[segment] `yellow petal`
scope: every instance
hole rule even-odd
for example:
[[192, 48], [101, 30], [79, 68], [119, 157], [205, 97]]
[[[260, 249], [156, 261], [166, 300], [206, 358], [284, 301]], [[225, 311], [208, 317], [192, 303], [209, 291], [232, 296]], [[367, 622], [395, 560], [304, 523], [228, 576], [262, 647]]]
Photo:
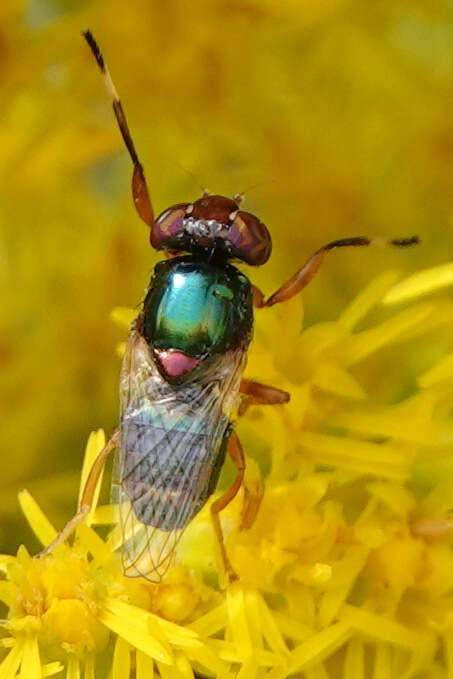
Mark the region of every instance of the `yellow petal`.
[[84, 679], [95, 679], [95, 658], [93, 654], [91, 654], [86, 657], [85, 662], [84, 675]]
[[136, 656], [136, 679], [153, 679], [154, 675], [154, 663], [153, 659], [146, 654], [138, 650], [137, 649]]
[[409, 476], [410, 462], [401, 452], [397, 446], [389, 444], [379, 444], [363, 441], [358, 441], [350, 438], [307, 432], [301, 436], [301, 445], [316, 462], [333, 466], [363, 474], [371, 474], [401, 481], [405, 480]]
[[278, 668], [273, 670], [268, 674], [266, 679], [283, 679], [295, 673], [303, 670], [308, 666], [320, 662], [327, 657], [344, 644], [351, 634], [351, 630], [348, 624], [343, 622], [339, 622], [313, 635], [307, 640], [293, 650], [289, 657], [289, 663], [287, 667], [283, 669]]
[[439, 438], [438, 431], [432, 421], [410, 412], [404, 413], [397, 408], [386, 408], [385, 410], [371, 411], [352, 410], [334, 415], [329, 421], [330, 426], [338, 427], [370, 437], [378, 437], [393, 438], [411, 443], [431, 445]]
[[156, 663], [159, 673], [159, 679], [184, 679], [182, 675], [176, 665], [177, 664], [170, 666], [162, 664], [158, 662]]
[[352, 330], [364, 317], [382, 298], [387, 291], [396, 281], [399, 277], [399, 273], [392, 271], [385, 272], [375, 279], [360, 292], [357, 296], [346, 308], [338, 318], [338, 323], [350, 330]]
[[97, 564], [102, 564], [108, 559], [113, 558], [113, 554], [101, 537], [91, 528], [88, 525], [81, 523], [78, 528], [78, 537], [81, 543], [93, 557]]
[[93, 515], [93, 523], [98, 525], [109, 524], [116, 524], [118, 517], [118, 510], [117, 505], [102, 505], [95, 508]]
[[397, 341], [426, 331], [426, 321], [433, 312], [434, 308], [433, 304], [420, 304], [396, 315], [371, 329], [362, 331], [350, 337], [335, 349], [335, 355], [346, 367], [356, 364], [383, 347], [390, 345]]
[[343, 679], [363, 679], [364, 677], [365, 666], [364, 649], [363, 640], [354, 637], [347, 646], [343, 674]]
[[279, 612], [274, 612], [273, 617], [282, 635], [298, 643], [300, 643], [312, 635], [313, 631], [311, 627], [289, 616]]
[[14, 556], [8, 555], [0, 554], [0, 572], [7, 573], [8, 567], [9, 564], [13, 563], [15, 560]]
[[255, 659], [251, 659], [245, 662], [239, 671], [237, 675], [236, 674], [237, 679], [254, 679], [258, 676], [259, 666]]
[[131, 648], [129, 644], [120, 637], [118, 637], [115, 644], [112, 669], [112, 679], [129, 679], [130, 677], [131, 664], [130, 659], [130, 654]]
[[380, 643], [376, 646], [373, 679], [393, 679], [392, 670], [391, 646], [388, 644]]
[[41, 679], [41, 667], [37, 637], [31, 635], [26, 637], [24, 645], [20, 674], [20, 679]]
[[[106, 444], [104, 431], [100, 429], [91, 433], [86, 446], [84, 459], [82, 469], [81, 476], [78, 499], [78, 504], [80, 504], [82, 496], [88, 476], [97, 457]], [[95, 509], [98, 501], [104, 470], [102, 469], [95, 490], [92, 507], [89, 514], [85, 520], [88, 525], [92, 522]]]
[[418, 378], [418, 384], [423, 388], [427, 388], [437, 384], [442, 381], [451, 380], [453, 376], [453, 354], [449, 354]]
[[315, 666], [307, 668], [304, 675], [305, 679], [331, 679], [323, 663], [320, 664], [316, 664]]
[[194, 679], [194, 673], [191, 665], [186, 656], [181, 654], [177, 654], [176, 659], [176, 667], [180, 674], [182, 679]]
[[208, 670], [217, 679], [231, 679], [229, 671], [229, 665], [226, 663], [214, 652], [206, 644], [201, 647], [187, 650], [187, 655], [193, 662], [197, 663]]
[[407, 520], [408, 514], [415, 508], [415, 499], [411, 493], [405, 488], [398, 484], [390, 483], [374, 482], [367, 485], [367, 490], [375, 497], [383, 503], [393, 512], [403, 520]]
[[226, 594], [226, 599], [229, 622], [229, 627], [235, 647], [237, 648], [240, 659], [246, 660], [252, 655], [252, 644], [245, 609], [244, 590], [240, 583], [234, 583], [228, 587]]
[[329, 362], [325, 361], [318, 366], [312, 379], [314, 385], [325, 391], [347, 398], [358, 400], [366, 399], [366, 393], [358, 382], [345, 370], [339, 366]]
[[63, 670], [64, 668], [61, 662], [52, 662], [46, 664], [42, 666], [42, 675], [43, 679], [46, 677], [53, 676], [57, 674]]
[[319, 604], [318, 619], [321, 627], [327, 627], [337, 616], [338, 612], [346, 599], [357, 578], [365, 566], [369, 555], [369, 551], [366, 547], [359, 545], [351, 545], [348, 551], [341, 561], [335, 563], [334, 568], [334, 573], [331, 585], [327, 591], [322, 596]]
[[264, 600], [260, 594], [258, 594], [260, 614], [261, 615], [263, 635], [270, 649], [276, 653], [284, 654], [288, 653], [288, 649], [280, 632], [278, 625]]
[[384, 304], [388, 305], [418, 297], [433, 291], [449, 285], [453, 283], [453, 263], [446, 264], [419, 271], [396, 285], [388, 291], [383, 300]]
[[142, 651], [151, 657], [159, 660], [164, 663], [171, 664], [173, 663], [172, 655], [165, 646], [141, 626], [126, 618], [121, 618], [107, 610], [103, 610], [99, 617], [100, 621], [104, 623], [108, 628], [118, 635], [122, 637], [137, 649]]
[[17, 594], [14, 588], [10, 582], [1, 579], [0, 584], [0, 600], [4, 602], [9, 608], [14, 604]]
[[[239, 663], [248, 662], [248, 660], [244, 661], [241, 652], [237, 647], [236, 643], [219, 639], [208, 639], [205, 644], [214, 651], [217, 656], [223, 660], [230, 663]], [[250, 659], [254, 660], [260, 665], [268, 667], [272, 667], [279, 666], [285, 663], [286, 659], [267, 650], [260, 648], [254, 648]]]
[[24, 643], [19, 640], [9, 653], [0, 664], [0, 679], [12, 679], [15, 677], [22, 660], [24, 652]]
[[69, 654], [68, 659], [66, 679], [80, 679], [80, 663], [78, 658], [73, 654]]
[[400, 623], [387, 617], [381, 616], [348, 604], [342, 608], [342, 618], [353, 628], [366, 634], [380, 641], [395, 644], [411, 650], [416, 650], [418, 646], [423, 640], [422, 635], [416, 632], [411, 630]]
[[212, 636], [216, 634], [226, 626], [227, 622], [227, 608], [225, 602], [214, 608], [210, 611], [190, 624], [190, 628], [201, 636]]
[[56, 537], [57, 532], [37, 503], [27, 490], [22, 490], [18, 496], [21, 508], [29, 524], [36, 536], [43, 546], [48, 545]]
[[17, 641], [15, 637], [6, 637], [0, 639], [0, 646], [3, 648], [12, 648], [16, 645]]
[[193, 630], [174, 623], [136, 606], [131, 605], [123, 601], [113, 598], [109, 598], [105, 603], [106, 608], [122, 619], [131, 621], [134, 624], [142, 627], [145, 632], [150, 625], [159, 630], [159, 634], [170, 643], [176, 646], [189, 646], [198, 647], [201, 643], [196, 632]]
[[254, 649], [259, 649], [263, 648], [263, 639], [262, 624], [257, 590], [250, 588], [246, 588], [244, 591], [245, 604], [246, 614], [252, 645]]

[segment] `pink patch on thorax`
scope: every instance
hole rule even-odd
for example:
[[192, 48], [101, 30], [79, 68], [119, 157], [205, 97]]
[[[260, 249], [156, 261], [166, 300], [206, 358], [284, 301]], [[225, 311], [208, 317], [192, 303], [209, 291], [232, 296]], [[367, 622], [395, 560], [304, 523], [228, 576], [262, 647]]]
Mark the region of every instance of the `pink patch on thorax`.
[[178, 378], [187, 374], [200, 364], [201, 360], [199, 359], [190, 357], [182, 352], [175, 350], [162, 351], [156, 350], [155, 353], [156, 357], [166, 374], [171, 378]]

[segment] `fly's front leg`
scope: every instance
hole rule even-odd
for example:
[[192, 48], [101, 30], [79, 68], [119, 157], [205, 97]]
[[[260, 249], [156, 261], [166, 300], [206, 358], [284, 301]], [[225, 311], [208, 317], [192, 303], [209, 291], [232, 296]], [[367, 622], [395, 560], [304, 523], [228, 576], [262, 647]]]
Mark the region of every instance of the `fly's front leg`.
[[248, 408], [252, 405], [274, 405], [287, 403], [290, 399], [290, 394], [283, 390], [257, 382], [250, 380], [242, 379], [239, 392], [245, 396], [239, 407], [238, 413], [240, 416], [244, 415]]
[[73, 516], [51, 543], [38, 555], [41, 558], [51, 553], [54, 549], [67, 540], [90, 511], [98, 482], [105, 463], [112, 450], [117, 446], [119, 439], [119, 430], [116, 430], [110, 439], [98, 455], [91, 468], [86, 481], [80, 501], [77, 513]]
[[342, 239], [331, 242], [318, 249], [293, 276], [289, 279], [275, 292], [266, 300], [264, 295], [258, 287], [252, 286], [253, 303], [258, 308], [269, 307], [288, 300], [300, 292], [312, 279], [319, 269], [327, 253], [332, 249], [344, 247], [379, 246], [389, 246], [405, 247], [417, 244], [420, 239], [416, 236], [407, 238], [386, 240], [379, 238], [355, 237]]
[[141, 219], [153, 230], [154, 220], [152, 205], [146, 182], [143, 168], [140, 162], [120, 99], [100, 49], [91, 32], [85, 30], [83, 34], [90, 48], [98, 66], [103, 76], [108, 95], [111, 100], [114, 113], [124, 142], [131, 158], [133, 165], [132, 190], [134, 204]]
[[242, 484], [245, 471], [245, 459], [243, 450], [237, 434], [233, 431], [229, 439], [227, 451], [231, 458], [237, 470], [237, 474], [235, 479], [232, 484], [221, 497], [212, 503], [211, 508], [211, 516], [214, 528], [219, 545], [224, 568], [230, 583], [239, 578], [233, 568], [227, 554], [225, 546], [223, 534], [219, 517], [219, 512], [223, 510], [236, 496]]

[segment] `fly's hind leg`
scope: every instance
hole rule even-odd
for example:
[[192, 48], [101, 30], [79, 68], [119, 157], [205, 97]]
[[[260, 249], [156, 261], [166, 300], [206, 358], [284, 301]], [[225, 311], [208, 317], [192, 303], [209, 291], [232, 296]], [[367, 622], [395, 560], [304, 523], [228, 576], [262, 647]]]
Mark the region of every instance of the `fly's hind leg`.
[[38, 556], [43, 557], [51, 553], [57, 547], [68, 539], [87, 515], [91, 509], [97, 485], [102, 471], [106, 461], [110, 453], [117, 445], [119, 438], [119, 430], [116, 430], [110, 439], [98, 455], [91, 468], [84, 487], [77, 512], [52, 541]]
[[251, 405], [274, 405], [287, 403], [290, 399], [290, 394], [283, 390], [246, 379], [242, 379], [240, 386], [240, 393], [245, 396], [240, 405], [238, 412], [240, 416], [244, 414]]
[[[243, 416], [251, 405], [276, 405], [288, 403], [290, 399], [290, 394], [283, 390], [251, 380], [243, 379], [240, 385], [240, 393], [245, 396], [240, 405], [238, 412], [239, 416]], [[240, 529], [246, 530], [251, 528], [255, 520], [259, 510], [264, 493], [264, 483], [258, 472], [253, 480], [246, 478], [244, 484], [244, 498]]]
[[211, 516], [214, 528], [219, 545], [224, 568], [230, 583], [237, 579], [238, 577], [233, 568], [227, 554], [225, 546], [223, 534], [219, 517], [219, 512], [223, 510], [236, 496], [242, 484], [245, 471], [245, 459], [243, 449], [236, 433], [232, 432], [228, 444], [227, 451], [231, 458], [237, 470], [237, 474], [235, 479], [232, 484], [221, 497], [212, 503], [211, 508]]

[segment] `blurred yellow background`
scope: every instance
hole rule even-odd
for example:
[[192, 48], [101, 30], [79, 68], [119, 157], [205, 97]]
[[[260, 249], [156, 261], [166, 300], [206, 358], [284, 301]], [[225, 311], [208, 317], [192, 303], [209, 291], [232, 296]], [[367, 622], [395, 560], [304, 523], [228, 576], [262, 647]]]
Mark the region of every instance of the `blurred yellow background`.
[[453, 97], [453, 9], [445, 0], [367, 3], [357, 0], [194, 0], [22, 0], [3, 0], [0, 7], [1, 167], [0, 238], [1, 319], [0, 552], [13, 549], [29, 535], [17, 508], [16, 491], [26, 485], [59, 526], [74, 508], [80, 463], [87, 434], [101, 425], [110, 433], [116, 424], [119, 361], [114, 349], [125, 334], [108, 319], [112, 307], [138, 305], [157, 256], [148, 246], [148, 231], [135, 214], [130, 194], [131, 165], [120, 138], [98, 69], [79, 32], [90, 27], [100, 45], [119, 90], [158, 213], [173, 203], [196, 199], [202, 186], [228, 196], [247, 189], [245, 209], [258, 213], [273, 235], [274, 255], [264, 268], [246, 272], [269, 294], [325, 241], [353, 235], [422, 236], [423, 246], [410, 251], [346, 251], [334, 253], [304, 296], [307, 322], [330, 319], [376, 274], [390, 267], [407, 272], [448, 260], [452, 249]]

